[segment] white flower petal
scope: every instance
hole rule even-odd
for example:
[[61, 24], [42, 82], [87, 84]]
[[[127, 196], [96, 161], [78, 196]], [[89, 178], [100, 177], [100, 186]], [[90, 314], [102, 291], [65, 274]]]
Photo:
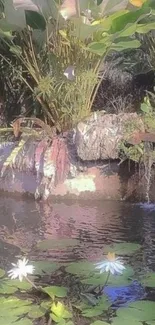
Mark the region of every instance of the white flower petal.
[[19, 260], [18, 259], [17, 264], [13, 264], [13, 263], [11, 264], [15, 267], [13, 268], [9, 271], [8, 272], [8, 276], [12, 278], [10, 279], [14, 279], [19, 278], [20, 281], [22, 281], [24, 277], [25, 277], [29, 274], [33, 274], [34, 270], [35, 269], [33, 265], [26, 265], [28, 264], [28, 260], [25, 258], [22, 259], [24, 260]]

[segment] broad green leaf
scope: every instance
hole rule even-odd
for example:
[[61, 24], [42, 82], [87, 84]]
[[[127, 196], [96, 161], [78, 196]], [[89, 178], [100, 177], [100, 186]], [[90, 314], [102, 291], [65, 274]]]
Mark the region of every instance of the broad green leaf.
[[155, 287], [155, 272], [149, 272], [151, 273], [146, 273], [146, 275], [141, 278], [141, 281], [142, 285], [143, 285], [147, 287]]
[[77, 275], [82, 276], [86, 276], [93, 272], [94, 272], [95, 268], [94, 264], [90, 262], [86, 261], [81, 261], [83, 262], [78, 261], [80, 262], [71, 263], [65, 268], [66, 272]]
[[52, 298], [56, 297], [54, 296], [61, 298], [66, 297], [67, 295], [67, 289], [65, 287], [53, 286], [48, 286], [50, 287], [45, 287], [44, 286], [43, 291], [46, 293]]
[[118, 18], [113, 19], [112, 25], [110, 30], [110, 34], [114, 34], [123, 31], [127, 24], [132, 24], [138, 21], [144, 17], [149, 13], [150, 13], [150, 9], [148, 8], [142, 8], [134, 11], [130, 11], [126, 13], [123, 15], [116, 17]]
[[66, 318], [64, 319], [72, 318], [72, 315], [70, 311], [68, 311], [68, 310], [65, 306], [65, 305], [60, 302], [55, 303], [55, 301], [52, 305], [51, 310], [53, 314], [57, 317], [61, 319]]
[[151, 22], [153, 23], [139, 24], [137, 25], [136, 32], [138, 33], [145, 34], [149, 32], [150, 32], [150, 31], [155, 29], [155, 22]]
[[89, 318], [99, 316], [103, 313], [103, 310], [99, 309], [96, 309], [95, 307], [90, 309], [86, 309], [82, 312], [82, 316], [85, 317]]
[[75, 239], [62, 239], [57, 240], [53, 239], [48, 239], [50, 240], [44, 240], [38, 243], [37, 246], [38, 248], [42, 250], [51, 249], [66, 249], [68, 247], [73, 247], [77, 245], [78, 245], [79, 241]]
[[122, 318], [118, 317], [115, 317], [112, 321], [111, 325], [142, 325], [142, 322], [136, 321], [137, 320], [132, 320], [132, 322], [131, 324], [131, 320], [127, 320], [126, 318], [126, 320]]
[[136, 40], [125, 40], [127, 41], [122, 41], [115, 43], [112, 44], [110, 49], [116, 51], [123, 51], [129, 49], [135, 49], [140, 47], [141, 45], [140, 41]]
[[48, 301], [43, 301], [40, 305], [41, 308], [47, 310], [49, 310], [51, 307], [51, 301], [47, 300]]
[[32, 288], [32, 285], [28, 282], [25, 280], [22, 281], [22, 282], [18, 280], [14, 279], [16, 280], [6, 280], [6, 282], [5, 282], [7, 286], [12, 287], [17, 289], [15, 290], [19, 289], [24, 291], [29, 290]]
[[17, 288], [16, 287], [7, 285], [7, 282], [3, 281], [0, 281], [0, 294], [12, 294], [16, 292], [17, 290]]
[[30, 309], [28, 315], [30, 318], [35, 319], [42, 317], [44, 315], [44, 311], [41, 311], [43, 310], [39, 307], [41, 306], [36, 306], [38, 305], [30, 307]]
[[155, 318], [155, 302], [149, 301], [140, 301], [136, 302], [129, 304], [129, 306], [125, 308], [119, 308], [116, 313], [118, 317], [119, 317], [125, 320], [131, 321], [131, 322], [136, 320], [137, 321], [142, 321], [142, 322], [154, 320]]
[[119, 243], [113, 244], [109, 246], [104, 246], [104, 253], [113, 252], [115, 252], [116, 255], [132, 255], [133, 253], [141, 248], [141, 245], [135, 243], [131, 243], [123, 242], [121, 243]]
[[58, 263], [48, 262], [50, 261], [46, 261], [42, 260], [44, 261], [32, 261], [33, 266], [34, 264], [35, 270], [35, 274], [37, 274], [41, 275], [46, 274], [44, 273], [50, 274], [54, 272], [58, 269], [59, 269], [60, 265]]
[[0, 268], [0, 278], [1, 278], [5, 275], [5, 271], [4, 270]]
[[0, 324], [6, 325], [19, 324], [15, 322], [17, 321], [19, 317], [9, 315], [8, 313], [7, 315], [1, 316], [0, 317]]
[[[26, 318], [24, 318], [20, 320], [13, 325], [33, 325], [33, 323], [30, 319]], [[12, 324], [8, 324], [6, 325], [10, 325]]]
[[25, 13], [26, 19], [27, 26], [28, 25], [33, 29], [45, 30], [46, 28], [46, 23], [45, 19], [40, 13], [32, 11], [27, 11], [26, 9]]
[[[127, 285], [131, 283], [132, 282], [132, 278], [134, 274], [134, 272], [132, 268], [130, 267], [126, 267], [126, 268], [122, 274], [113, 276], [114, 275], [110, 275], [108, 282], [108, 286], [114, 286]], [[103, 285], [104, 287], [104, 283], [106, 282], [107, 277], [107, 273], [100, 273], [102, 274], [95, 272], [97, 273], [91, 274], [93, 275], [88, 278], [84, 279], [81, 280], [82, 283], [93, 285]]]
[[108, 40], [107, 44], [105, 41], [105, 43], [103, 42], [93, 42], [89, 44], [88, 49], [88, 50], [101, 56], [105, 55], [110, 47], [111, 43], [110, 44]]

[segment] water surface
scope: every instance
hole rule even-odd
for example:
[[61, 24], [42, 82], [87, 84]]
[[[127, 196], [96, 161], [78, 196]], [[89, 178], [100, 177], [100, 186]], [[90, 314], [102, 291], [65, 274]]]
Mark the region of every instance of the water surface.
[[[142, 244], [142, 255], [137, 258], [137, 264], [139, 260], [146, 269], [155, 271], [155, 205], [139, 204], [132, 204], [124, 202], [106, 201], [82, 202], [72, 201], [49, 203], [36, 202], [31, 199], [20, 199], [1, 196], [0, 199], [0, 243], [1, 263], [7, 265], [11, 262], [19, 255], [21, 250], [28, 254], [29, 257], [36, 259], [41, 259], [45, 258], [60, 262], [74, 261], [83, 259], [87, 259], [91, 261], [97, 261], [101, 259], [104, 251], [104, 245], [114, 243], [127, 241], [128, 242], [136, 242]], [[79, 244], [71, 248], [58, 249], [55, 248], [47, 251], [40, 251], [36, 249], [36, 245], [39, 241], [47, 239], [53, 239], [58, 240], [70, 238], [77, 239]]]

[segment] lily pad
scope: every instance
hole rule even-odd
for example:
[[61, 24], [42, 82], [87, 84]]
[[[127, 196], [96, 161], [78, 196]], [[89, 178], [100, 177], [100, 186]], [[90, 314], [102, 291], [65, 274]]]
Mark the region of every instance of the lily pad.
[[[30, 319], [26, 318], [22, 319], [16, 322], [14, 325], [33, 325], [33, 323]], [[7, 325], [8, 325], [8, 324], [7, 323]]]
[[155, 287], [155, 272], [152, 272], [148, 273], [144, 276], [141, 278], [141, 281], [142, 285], [143, 285], [147, 287]]
[[136, 243], [130, 243], [125, 242], [121, 243], [118, 243], [107, 246], [104, 246], [104, 253], [112, 252], [116, 253], [116, 254], [121, 256], [124, 255], [131, 255], [141, 248], [141, 245], [140, 245]]
[[[131, 283], [132, 281], [132, 277], [134, 274], [134, 272], [132, 268], [130, 267], [126, 267], [126, 268], [123, 273], [123, 274], [118, 275], [114, 276], [115, 275], [110, 275], [108, 282], [108, 286], [112, 286], [127, 285]], [[105, 283], [107, 278], [107, 274], [106, 272], [104, 273], [96, 273], [92, 274], [89, 278], [83, 279], [80, 281], [85, 284], [96, 285], [103, 285], [103, 287]]]
[[1, 278], [5, 275], [5, 271], [4, 270], [0, 268], [0, 278]]
[[82, 312], [82, 316], [88, 318], [99, 316], [104, 312], [100, 309], [93, 308], [91, 309], [87, 309]]
[[6, 284], [10, 287], [15, 287], [13, 288], [19, 289], [25, 291], [30, 290], [32, 287], [32, 285], [28, 282], [24, 280], [22, 282], [18, 280], [14, 279], [16, 280], [6, 280]]
[[72, 314], [71, 313], [65, 306], [65, 305], [60, 302], [56, 302], [58, 303], [56, 305], [55, 301], [52, 305], [51, 309], [52, 313], [51, 316], [54, 321], [59, 322], [60, 322], [59, 320], [72, 318]]
[[130, 321], [131, 323], [134, 321], [138, 321], [145, 322], [155, 320], [155, 302], [149, 301], [138, 301], [128, 305], [128, 307], [124, 308], [119, 308], [116, 313], [118, 317], [122, 318], [122, 319]]
[[78, 261], [80, 262], [71, 263], [65, 268], [66, 272], [77, 275], [82, 276], [87, 276], [91, 273], [94, 272], [95, 268], [94, 264], [87, 261]]
[[43, 291], [46, 293], [52, 298], [56, 297], [54, 296], [61, 298], [63, 298], [67, 296], [67, 288], [63, 287], [55, 286], [47, 286], [49, 287], [45, 287], [44, 286]]
[[63, 250], [69, 247], [73, 247], [78, 245], [79, 243], [79, 241], [75, 239], [58, 239], [60, 240], [54, 239], [50, 239], [48, 240], [44, 240], [38, 243], [37, 242], [37, 246], [40, 250], [55, 249], [53, 250], [57, 249], [55, 250], [61, 249]]
[[124, 320], [124, 319], [119, 317], [115, 317], [112, 322], [111, 325], [132, 325], [130, 324], [135, 325], [142, 325], [142, 322], [136, 321], [137, 320], [132, 320], [132, 323], [131, 320], [126, 320], [128, 319]]
[[61, 264], [56, 263], [52, 263], [48, 261], [44, 261], [45, 260], [41, 261], [33, 261], [32, 264], [34, 265], [35, 269], [35, 274], [42, 275], [46, 273], [46, 274], [50, 274], [54, 272], [59, 269], [60, 265]]
[[44, 316], [44, 311], [41, 311], [43, 310], [39, 307], [41, 306], [32, 306], [28, 314], [29, 317], [33, 319], [36, 319], [41, 317]]

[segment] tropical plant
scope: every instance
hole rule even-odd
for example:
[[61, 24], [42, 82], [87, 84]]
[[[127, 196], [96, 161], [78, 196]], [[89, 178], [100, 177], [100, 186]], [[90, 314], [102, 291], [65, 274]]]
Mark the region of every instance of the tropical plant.
[[23, 66], [22, 73], [18, 72], [18, 75], [32, 92], [34, 99], [40, 103], [44, 114], [45, 120], [52, 125], [56, 125], [58, 132], [75, 125], [80, 120], [90, 114], [93, 102], [102, 78], [98, 79], [98, 75], [100, 70], [100, 64], [110, 51], [122, 51], [139, 47], [141, 43], [136, 38], [136, 33], [146, 33], [155, 28], [153, 5], [151, 1], [143, 1], [139, 2], [138, 10], [134, 5], [130, 7], [127, 0], [118, 0], [113, 3], [109, 0], [103, 1], [97, 1], [97, 5], [94, 0], [65, 0], [61, 7], [58, 1], [44, 1], [41, 6], [37, 5], [37, 1], [25, 0], [17, 1], [15, 0], [3, 1], [4, 8], [3, 17], [0, 21], [0, 36], [7, 45], [12, 54], [19, 59]]

